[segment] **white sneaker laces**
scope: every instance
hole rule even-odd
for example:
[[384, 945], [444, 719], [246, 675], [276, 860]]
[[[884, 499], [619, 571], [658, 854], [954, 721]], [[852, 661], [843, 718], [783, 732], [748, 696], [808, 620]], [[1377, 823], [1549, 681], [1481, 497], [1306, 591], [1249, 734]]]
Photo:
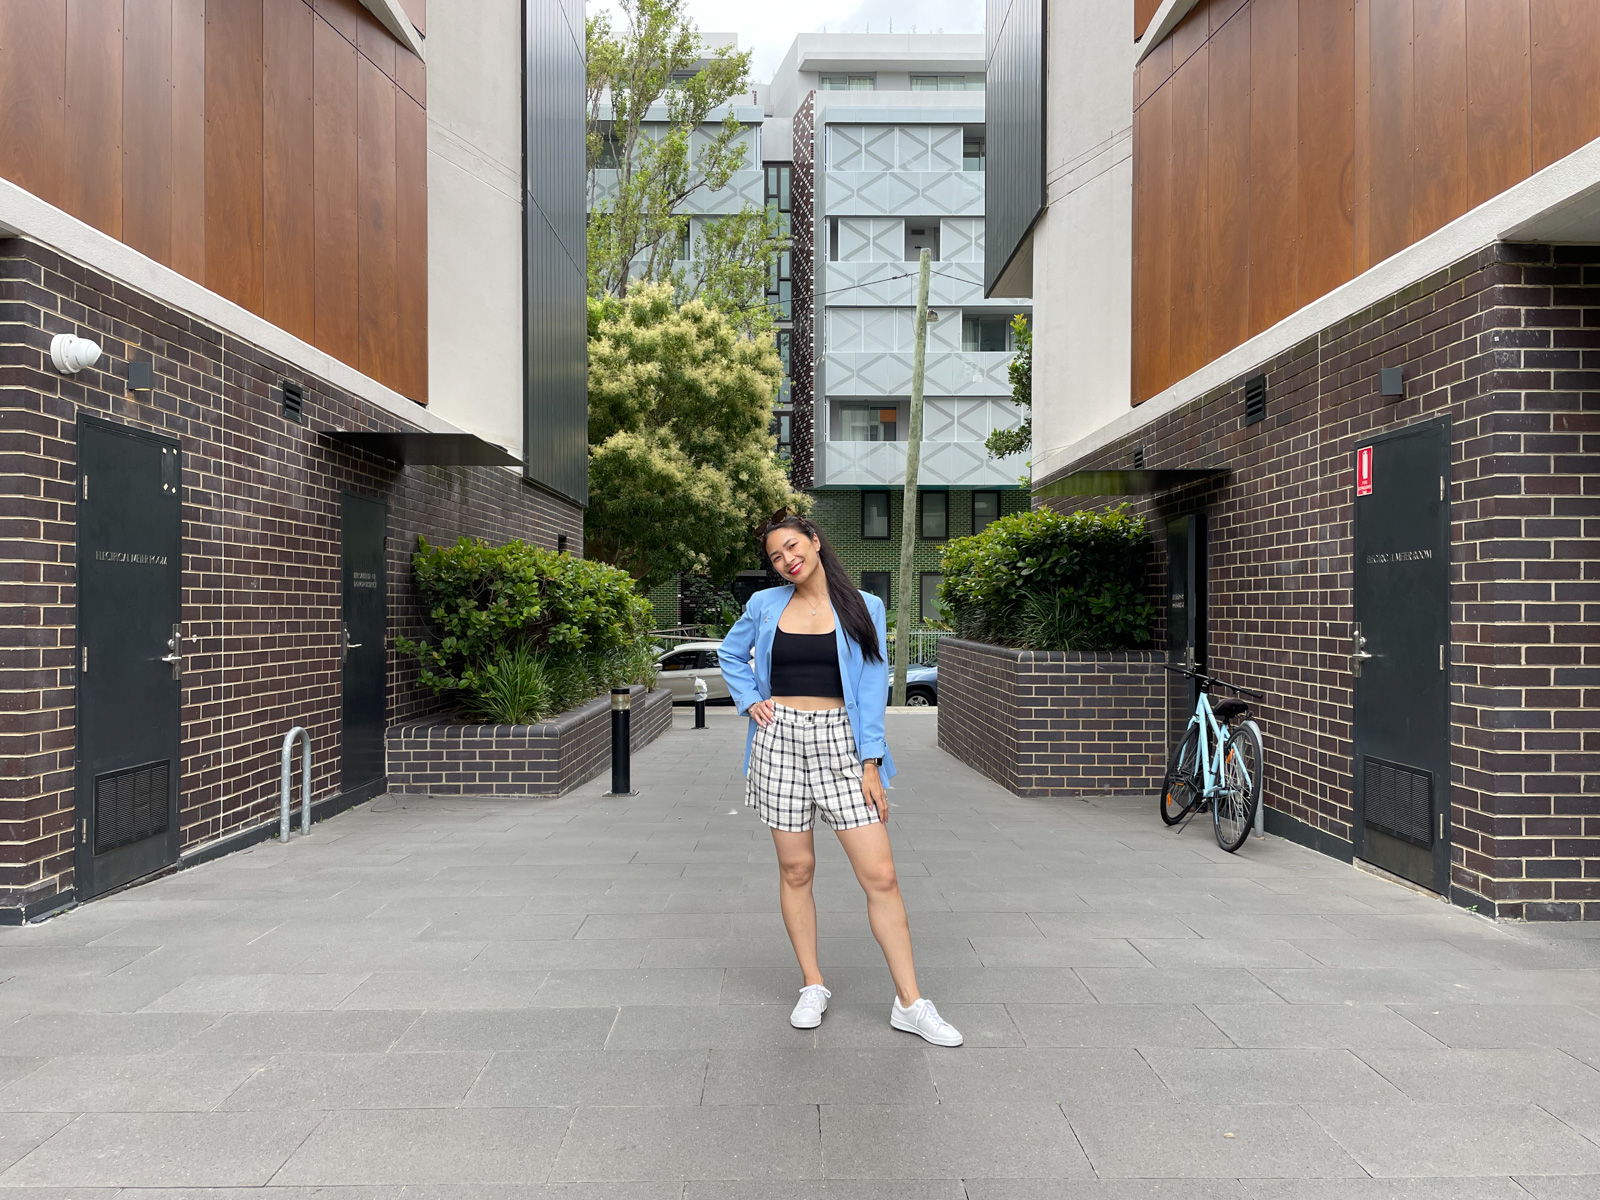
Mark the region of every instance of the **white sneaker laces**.
[[820, 1006], [821, 999], [831, 998], [831, 992], [823, 985], [807, 985], [800, 989], [800, 1005]]
[[949, 1023], [942, 1018], [931, 1000], [923, 996], [905, 1011], [912, 1016], [913, 1020], [921, 1024], [924, 1018], [931, 1019], [934, 1028], [949, 1027]]

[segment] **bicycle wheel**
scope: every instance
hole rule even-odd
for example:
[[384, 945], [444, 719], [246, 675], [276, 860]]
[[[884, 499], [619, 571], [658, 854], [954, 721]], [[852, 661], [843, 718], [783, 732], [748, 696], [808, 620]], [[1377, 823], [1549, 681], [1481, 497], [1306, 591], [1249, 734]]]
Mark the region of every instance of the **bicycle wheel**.
[[1171, 755], [1163, 783], [1159, 806], [1162, 819], [1166, 825], [1175, 825], [1198, 802], [1197, 785], [1199, 774], [1198, 749], [1199, 730], [1191, 726], [1183, 739]]
[[1216, 839], [1220, 847], [1230, 853], [1236, 851], [1249, 836], [1262, 788], [1263, 747], [1260, 735], [1253, 723], [1246, 721], [1235, 727], [1224, 744], [1223, 788], [1217, 797], [1213, 810]]

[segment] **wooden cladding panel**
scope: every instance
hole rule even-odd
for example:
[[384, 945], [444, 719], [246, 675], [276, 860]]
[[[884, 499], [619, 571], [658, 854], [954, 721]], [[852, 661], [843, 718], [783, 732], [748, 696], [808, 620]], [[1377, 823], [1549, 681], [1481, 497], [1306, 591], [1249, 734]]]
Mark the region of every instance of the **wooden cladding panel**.
[[68, 0], [64, 96], [67, 137], [55, 150], [63, 155], [63, 185], [61, 206], [99, 230], [119, 239], [122, 234], [122, 177], [123, 89], [122, 0]]
[[1538, 171], [1600, 136], [1600, 25], [1600, 5], [1593, 0], [1530, 0], [1532, 169]]
[[392, 387], [398, 379], [396, 184], [395, 175], [396, 126], [395, 88], [377, 66], [363, 56], [359, 61], [359, 116], [357, 232], [359, 370]]
[[173, 168], [171, 180], [171, 267], [193, 280], [206, 282], [205, 91], [205, 0], [172, 0], [172, 100], [171, 129]]
[[403, 91], [396, 92], [396, 147], [397, 319], [398, 360], [396, 390], [409, 397], [420, 400], [427, 396], [428, 296], [427, 261], [427, 130], [425, 109]]
[[262, 89], [263, 11], [260, 3], [211, 3], [206, 6], [205, 69], [205, 112], [206, 286], [254, 313], [262, 312], [263, 272], [263, 102]]
[[264, 126], [263, 149], [263, 317], [306, 341], [315, 342], [314, 128], [313, 59], [314, 13], [300, 0], [265, 0], [263, 65]]
[[132, 4], [125, 7], [123, 31], [123, 137], [122, 157], [123, 219], [122, 241], [159, 262], [170, 263], [172, 255], [172, 104], [172, 7], [170, 3]]
[[1133, 35], [1134, 41], [1142, 38], [1159, 8], [1162, 0], [1134, 0], [1134, 20]]
[[[1134, 401], [1150, 397], [1217, 356], [1600, 135], [1600, 0], [1208, 0], [1147, 55], [1134, 74]], [[1190, 244], [1198, 212], [1207, 253], [1197, 261]], [[1204, 356], [1195, 360], [1196, 314], [1204, 316]], [[1194, 162], [1195, 146], [1204, 144], [1204, 163]]]
[[346, 363], [359, 364], [357, 239], [358, 221], [358, 128], [348, 117], [359, 110], [359, 56], [353, 45], [338, 34], [334, 27], [319, 17], [315, 21], [314, 45], [315, 343]]
[[60, 154], [65, 138], [65, 71], [67, 12], [66, 0], [0, 0], [0, 174], [50, 203], [61, 204], [63, 197], [63, 177]]

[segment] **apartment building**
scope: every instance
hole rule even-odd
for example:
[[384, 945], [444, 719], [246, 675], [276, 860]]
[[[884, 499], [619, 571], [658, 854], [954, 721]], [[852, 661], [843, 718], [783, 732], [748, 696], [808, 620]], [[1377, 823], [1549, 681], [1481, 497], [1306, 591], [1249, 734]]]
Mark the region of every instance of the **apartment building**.
[[[1596, 448], [1600, 416], [1600, 8], [1584, 0], [1351, 4], [1277, 0], [991, 0], [987, 33], [989, 114], [986, 292], [1031, 295], [1036, 315], [1034, 501], [1063, 506], [1132, 502], [1155, 529], [1152, 588], [1168, 597], [1162, 636], [1171, 654], [1265, 691], [1267, 831], [1389, 872], [1484, 914], [1533, 920], [1600, 919], [1600, 554]], [[1177, 715], [1193, 700], [1186, 689], [1171, 697]]]
[[0, 514], [0, 634], [6, 647], [0, 673], [0, 921], [20, 921], [274, 833], [281, 744], [292, 726], [310, 732], [316, 813], [323, 815], [385, 789], [384, 728], [436, 706], [394, 640], [426, 630], [409, 565], [419, 535], [437, 544], [466, 535], [580, 550], [586, 481], [583, 8], [569, 0], [110, 0], [0, 0]]
[[1027, 302], [985, 297], [983, 290], [985, 143], [984, 47], [980, 35], [805, 34], [796, 39], [767, 89], [763, 149], [771, 170], [789, 178], [792, 332], [783, 333], [791, 389], [778, 419], [797, 485], [813, 492], [815, 516], [864, 590], [877, 592], [893, 610], [899, 602], [903, 495], [911, 382], [917, 261], [923, 247], [931, 251], [932, 265], [918, 505], [913, 611], [919, 624], [938, 615], [939, 562], [944, 541], [978, 531], [999, 515], [1027, 507], [1026, 456], [989, 459], [983, 441], [994, 428], [1012, 428], [1021, 420], [1009, 397], [1010, 319], [1030, 310]]

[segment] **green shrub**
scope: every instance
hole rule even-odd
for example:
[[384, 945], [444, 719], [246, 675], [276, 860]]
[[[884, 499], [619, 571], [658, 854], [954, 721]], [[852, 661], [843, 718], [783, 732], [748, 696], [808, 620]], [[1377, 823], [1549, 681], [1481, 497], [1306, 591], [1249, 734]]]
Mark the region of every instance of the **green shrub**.
[[433, 547], [420, 538], [413, 560], [414, 578], [436, 636], [434, 641], [397, 638], [398, 650], [419, 660], [421, 682], [474, 718], [497, 724], [531, 723], [585, 702], [607, 688], [634, 683], [655, 684], [655, 662], [647, 639], [652, 610], [627, 573], [607, 565], [514, 542], [495, 548], [481, 540], [464, 538], [452, 547]]
[[1085, 511], [1064, 515], [1049, 508], [1014, 514], [992, 522], [981, 534], [949, 542], [944, 551], [942, 596], [957, 635], [993, 643], [1037, 649], [1086, 651], [1136, 649], [1148, 645], [1156, 610], [1143, 589], [1148, 540], [1144, 522], [1120, 506], [1103, 513]]

